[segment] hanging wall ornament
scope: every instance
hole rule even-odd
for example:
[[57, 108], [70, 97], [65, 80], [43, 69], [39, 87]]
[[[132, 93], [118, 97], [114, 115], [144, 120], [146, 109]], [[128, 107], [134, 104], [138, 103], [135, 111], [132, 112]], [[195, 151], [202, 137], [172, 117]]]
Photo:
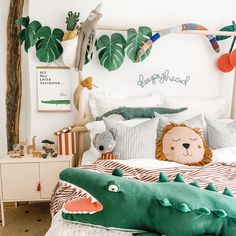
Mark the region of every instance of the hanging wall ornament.
[[[141, 61], [143, 56], [152, 46], [154, 42], [155, 42], [160, 38], [164, 36], [172, 33], [176, 33], [184, 31], [193, 30], [207, 30], [207, 28], [201, 25], [193, 23], [186, 23], [188, 24], [183, 24], [178, 26], [167, 28], [159, 31], [150, 37], [150, 39], [149, 39], [144, 42], [143, 43], [142, 47], [138, 50], [135, 56], [135, 60], [137, 61]], [[220, 51], [219, 46], [216, 39], [213, 35], [206, 35], [214, 51], [218, 53]]]
[[[219, 70], [225, 73], [230, 72], [235, 68], [236, 64], [236, 49], [234, 50], [233, 51], [236, 40], [236, 37], [234, 37], [230, 48], [228, 53], [225, 53], [221, 55], [217, 61], [217, 66]], [[232, 25], [229, 25], [224, 27], [219, 31], [225, 31], [236, 32], [236, 25], [234, 21], [232, 21]], [[230, 36], [218, 36], [215, 38], [219, 41], [221, 41], [230, 38]]]
[[98, 55], [100, 62], [100, 64], [108, 70], [113, 71], [117, 69], [121, 66], [124, 61], [125, 53], [126, 42], [123, 36], [124, 35], [122, 35], [118, 33], [114, 33], [110, 37], [106, 35], [101, 36], [98, 40], [96, 44], [96, 50], [100, 50], [99, 54]]
[[61, 55], [63, 51], [63, 49], [61, 45], [62, 38], [64, 34], [62, 30], [57, 28], [52, 31], [50, 27], [46, 26], [42, 27], [41, 23], [35, 20], [31, 22], [30, 23], [30, 19], [27, 15], [27, 17], [24, 17], [18, 18], [15, 23], [24, 27], [19, 33], [19, 37], [22, 45], [24, 42], [24, 48], [27, 53], [28, 51], [31, 47], [36, 46], [36, 55], [38, 58], [40, 62], [50, 63], [58, 59]]
[[152, 29], [146, 26], [140, 26], [136, 32], [136, 30], [132, 28], [128, 29], [127, 48], [127, 53], [128, 57], [133, 61], [131, 62], [137, 62], [142, 61], [150, 54], [151, 50], [151, 46], [140, 56], [139, 60], [136, 60], [136, 56], [138, 52], [143, 45], [147, 40], [149, 40], [152, 35]]

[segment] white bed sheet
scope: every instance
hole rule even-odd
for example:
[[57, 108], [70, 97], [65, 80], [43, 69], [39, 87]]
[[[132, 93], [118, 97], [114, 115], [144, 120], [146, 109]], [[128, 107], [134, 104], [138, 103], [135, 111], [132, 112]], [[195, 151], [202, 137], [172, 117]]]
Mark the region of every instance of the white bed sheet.
[[132, 233], [136, 231], [124, 231], [111, 229], [107, 229], [99, 227], [95, 227], [74, 222], [67, 221], [62, 218], [62, 214], [60, 210], [54, 217], [53, 217], [51, 226], [45, 236], [132, 236]]
[[[145, 168], [149, 169], [174, 167], [179, 166], [184, 166], [182, 165], [177, 163], [171, 162], [165, 162], [154, 159], [134, 159], [130, 160], [117, 160], [117, 161], [129, 166], [134, 167], [141, 168]], [[213, 162], [235, 162], [236, 160], [236, 147], [232, 147], [228, 148], [223, 148], [212, 150], [213, 154]], [[90, 164], [94, 162], [98, 159], [98, 156], [94, 154], [92, 150], [90, 148], [88, 151], [84, 152], [82, 159], [82, 165]]]
[[[110, 230], [102, 228], [94, 227], [86, 225], [83, 225], [79, 223], [75, 223], [64, 220], [61, 215], [61, 210], [52, 218], [52, 224], [50, 228], [46, 234], [46, 236], [105, 236], [131, 236], [132, 234], [131, 232], [114, 230]], [[172, 162], [161, 161], [153, 159], [134, 159], [132, 160], [115, 160], [118, 162], [122, 163], [131, 167], [150, 169], [164, 168], [168, 168], [182, 166], [184, 165]], [[236, 147], [231, 148], [224, 148], [213, 150], [213, 162], [218, 162], [231, 163], [236, 161]], [[87, 152], [83, 155], [86, 157], [87, 162], [83, 162], [87, 164], [91, 163], [91, 156], [90, 158], [91, 153]], [[187, 166], [184, 167], [188, 168]]]

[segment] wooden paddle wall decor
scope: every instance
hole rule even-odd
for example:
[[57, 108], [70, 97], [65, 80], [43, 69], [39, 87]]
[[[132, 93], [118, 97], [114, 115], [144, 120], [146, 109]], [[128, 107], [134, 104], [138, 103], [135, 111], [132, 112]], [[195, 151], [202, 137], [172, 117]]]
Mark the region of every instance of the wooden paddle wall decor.
[[7, 129], [7, 134], [8, 150], [12, 150], [13, 143], [19, 143], [19, 125], [21, 102], [22, 89], [21, 66], [21, 47], [19, 38], [18, 34], [20, 27], [15, 24], [16, 19], [22, 16], [23, 6], [24, 0], [11, 0], [10, 3], [8, 16], [7, 27], [7, 90], [6, 99]]

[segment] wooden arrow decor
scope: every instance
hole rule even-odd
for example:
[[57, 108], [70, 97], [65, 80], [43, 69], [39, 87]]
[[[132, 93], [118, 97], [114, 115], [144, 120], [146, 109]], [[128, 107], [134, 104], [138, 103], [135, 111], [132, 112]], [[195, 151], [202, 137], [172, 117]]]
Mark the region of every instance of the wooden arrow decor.
[[7, 130], [7, 134], [8, 150], [12, 150], [13, 143], [19, 143], [19, 125], [21, 102], [22, 89], [21, 66], [21, 47], [19, 39], [18, 34], [20, 27], [15, 24], [16, 19], [22, 16], [24, 0], [11, 0], [10, 2], [8, 18], [7, 27], [7, 92], [6, 96]]

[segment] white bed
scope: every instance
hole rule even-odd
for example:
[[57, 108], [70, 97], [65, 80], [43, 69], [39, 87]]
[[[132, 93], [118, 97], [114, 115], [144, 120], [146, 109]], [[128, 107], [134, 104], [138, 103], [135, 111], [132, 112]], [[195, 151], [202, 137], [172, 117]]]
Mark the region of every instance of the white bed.
[[[46, 236], [72, 236], [74, 235], [79, 236], [86, 236], [90, 235], [97, 236], [111, 236], [120, 235], [125, 236], [132, 235], [132, 232], [126, 231], [120, 231], [112, 229], [112, 230], [101, 228], [85, 225], [79, 223], [75, 223], [64, 220], [61, 215], [61, 210], [52, 218], [52, 224], [50, 228], [46, 234]], [[190, 167], [175, 163], [171, 162], [166, 162], [153, 159], [135, 159], [133, 160], [118, 160], [115, 162], [121, 163], [130, 167], [139, 168], [144, 168], [149, 170], [156, 169], [170, 168], [169, 169], [183, 168], [191, 170], [199, 168], [200, 167]], [[235, 174], [234, 183], [236, 180], [236, 164], [235, 160], [236, 154], [236, 148], [223, 148], [221, 149], [213, 150], [213, 163], [224, 163], [224, 165], [231, 163], [235, 163], [233, 165], [234, 169], [233, 170]], [[90, 160], [89, 156], [89, 152], [85, 152], [84, 157], [85, 159]], [[89, 161], [85, 164], [89, 164]]]

